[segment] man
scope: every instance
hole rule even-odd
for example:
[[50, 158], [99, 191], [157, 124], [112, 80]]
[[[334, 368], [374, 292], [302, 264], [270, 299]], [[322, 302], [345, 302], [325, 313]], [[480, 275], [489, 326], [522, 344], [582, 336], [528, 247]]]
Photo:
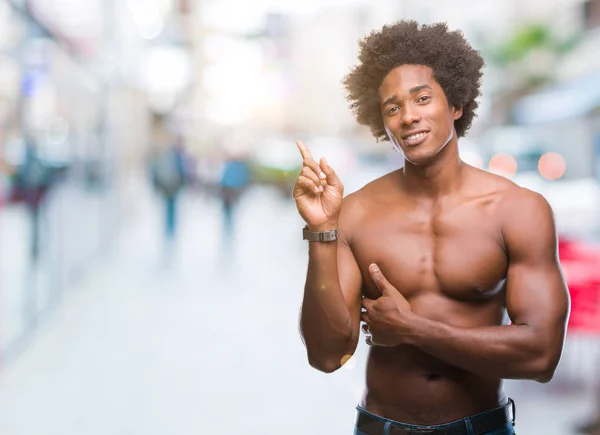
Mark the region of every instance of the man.
[[234, 211], [241, 198], [251, 181], [251, 171], [249, 165], [244, 157], [231, 155], [226, 160], [220, 182], [219, 194], [222, 202], [224, 229], [223, 239], [229, 242], [232, 239], [234, 231]]
[[152, 181], [155, 188], [162, 197], [164, 201], [165, 211], [165, 239], [169, 244], [173, 241], [176, 235], [177, 219], [177, 200], [180, 192], [185, 185], [186, 179], [184, 156], [182, 148], [181, 139], [175, 142], [170, 143], [163, 149], [157, 150], [150, 163], [151, 165]]
[[367, 36], [361, 43], [360, 63], [344, 80], [359, 123], [369, 126], [377, 139], [390, 140], [404, 156], [405, 166], [372, 182], [343, 199], [343, 185], [325, 159], [315, 162], [305, 144], [298, 143], [304, 162], [293, 193], [299, 213], [306, 222], [303, 237], [309, 241], [309, 262], [301, 314], [301, 329], [310, 365], [324, 372], [333, 372], [344, 364], [356, 350], [361, 325], [370, 346], [364, 396], [359, 406], [355, 434], [514, 434], [514, 403], [503, 394], [502, 379], [525, 379], [550, 382], [561, 355], [570, 301], [557, 256], [557, 240], [552, 210], [544, 198], [501, 177], [467, 165], [459, 158], [458, 141], [469, 129], [477, 106], [483, 61], [459, 32], [449, 32], [445, 24], [423, 26], [404, 20]]

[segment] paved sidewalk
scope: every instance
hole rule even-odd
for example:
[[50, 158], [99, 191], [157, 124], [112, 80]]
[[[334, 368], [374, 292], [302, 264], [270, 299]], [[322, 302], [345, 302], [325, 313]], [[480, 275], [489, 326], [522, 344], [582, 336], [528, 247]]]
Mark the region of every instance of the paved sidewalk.
[[[118, 242], [113, 255], [102, 263], [75, 289], [26, 353], [6, 369], [0, 389], [0, 435], [195, 435], [199, 434], [254, 435], [346, 435], [352, 433], [354, 408], [363, 389], [366, 346], [362, 342], [353, 360], [343, 369], [331, 375], [320, 374], [308, 366], [297, 325], [306, 261], [306, 248], [299, 237], [300, 222], [293, 204], [266, 190], [256, 190], [240, 205], [237, 234], [229, 248], [223, 247], [219, 204], [214, 199], [188, 196], [183, 200], [181, 236], [171, 261], [165, 261], [158, 206], [149, 199], [141, 206]], [[591, 408], [590, 398], [581, 392], [528, 383], [509, 383], [508, 390], [518, 403], [518, 435], [568, 435], [574, 422]], [[264, 227], [277, 237], [262, 238]], [[567, 363], [563, 377], [569, 376]]]

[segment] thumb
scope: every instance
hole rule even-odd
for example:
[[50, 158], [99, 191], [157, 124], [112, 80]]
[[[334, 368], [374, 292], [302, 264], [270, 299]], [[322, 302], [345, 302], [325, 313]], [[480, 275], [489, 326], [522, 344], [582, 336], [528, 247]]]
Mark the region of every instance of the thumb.
[[371, 275], [372, 279], [381, 293], [383, 295], [387, 294], [391, 285], [385, 277], [377, 265], [374, 263], [369, 266], [369, 271]]
[[331, 185], [331, 186], [339, 188], [344, 188], [340, 180], [334, 170], [327, 163], [325, 157], [321, 157], [320, 164], [321, 170], [325, 173], [326, 177], [327, 184]]

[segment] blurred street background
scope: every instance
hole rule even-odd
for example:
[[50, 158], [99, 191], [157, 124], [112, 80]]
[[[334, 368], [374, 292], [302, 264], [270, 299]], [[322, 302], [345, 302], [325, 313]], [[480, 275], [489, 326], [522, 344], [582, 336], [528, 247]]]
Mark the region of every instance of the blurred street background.
[[362, 341], [352, 361], [330, 376], [309, 368], [297, 327], [307, 262], [307, 248], [290, 191], [302, 164], [294, 141], [302, 138], [316, 157], [327, 156], [349, 193], [402, 164], [389, 143], [376, 143], [367, 130], [356, 124], [345, 100], [341, 80], [356, 62], [358, 40], [370, 31], [397, 20], [411, 18], [423, 23], [446, 20], [452, 29], [460, 28], [487, 61], [479, 114], [468, 137], [458, 142], [465, 162], [503, 175], [546, 196], [556, 213], [560, 238], [560, 256], [574, 304], [564, 356], [553, 383], [509, 382], [506, 388], [517, 404], [517, 434], [567, 435], [600, 417], [600, 58], [600, 0], [377, 0], [330, 0], [294, 2], [271, 0], [0, 0], [0, 435], [350, 434], [364, 382], [366, 347]]

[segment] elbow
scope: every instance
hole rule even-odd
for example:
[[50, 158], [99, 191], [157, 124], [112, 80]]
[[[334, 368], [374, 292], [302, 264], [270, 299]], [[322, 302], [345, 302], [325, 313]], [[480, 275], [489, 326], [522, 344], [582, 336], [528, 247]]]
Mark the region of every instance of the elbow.
[[338, 357], [337, 353], [323, 352], [311, 352], [310, 349], [307, 353], [308, 361], [310, 366], [319, 371], [328, 374], [332, 373], [336, 371], [344, 365], [348, 358], [344, 357]]
[[547, 368], [547, 369], [540, 372], [539, 372], [535, 378], [535, 381], [540, 383], [541, 384], [546, 384], [551, 381], [554, 376], [555, 368]]
[[556, 369], [558, 365], [559, 358], [550, 357], [546, 357], [541, 359], [537, 364], [533, 378], [536, 382], [544, 384], [549, 383], [553, 379]]
[[542, 384], [546, 384], [550, 382], [551, 381], [553, 377], [553, 373], [547, 373], [535, 379], [535, 381]]
[[317, 350], [307, 346], [307, 355], [310, 366], [324, 373], [333, 373], [342, 367], [353, 355], [357, 344], [357, 340], [352, 337], [332, 349], [330, 345], [328, 350], [321, 349]]
[[537, 346], [532, 345], [530, 349], [535, 353], [530, 354], [530, 374], [529, 379], [544, 384], [549, 383], [553, 378], [561, 357], [563, 349], [564, 338], [564, 334], [552, 334], [551, 338], [547, 339], [537, 337]]
[[545, 384], [549, 383], [552, 379], [554, 375], [554, 370], [552, 369], [547, 369], [547, 370], [539, 372], [534, 379], [536, 382], [540, 383]]
[[332, 359], [320, 358], [310, 358], [310, 356], [308, 360], [310, 365], [310, 366], [319, 371], [328, 374], [332, 373], [338, 370], [341, 366], [340, 361], [336, 361]]
[[306, 349], [306, 354], [308, 358], [308, 362], [312, 368], [324, 373], [332, 373], [336, 371], [346, 363], [353, 355], [358, 343], [358, 334], [351, 333], [346, 336], [340, 337], [336, 340], [316, 342], [309, 342], [305, 341]]
[[554, 370], [550, 370], [543, 372], [539, 373], [537, 377], [536, 376], [535, 381], [542, 384], [546, 384], [550, 382], [553, 378], [554, 374]]

